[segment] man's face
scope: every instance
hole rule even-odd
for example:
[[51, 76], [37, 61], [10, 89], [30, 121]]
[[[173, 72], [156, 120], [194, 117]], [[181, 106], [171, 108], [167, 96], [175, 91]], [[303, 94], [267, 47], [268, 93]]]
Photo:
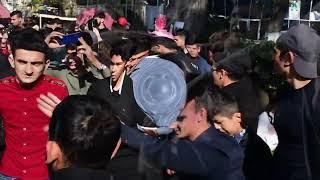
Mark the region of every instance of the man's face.
[[67, 68], [72, 71], [75, 72], [78, 70], [80, 70], [84, 68], [83, 65], [82, 60], [74, 53], [75, 54], [68, 55], [67, 62]]
[[193, 45], [186, 45], [186, 49], [188, 50], [189, 55], [193, 58], [197, 58], [199, 56], [200, 50], [200, 46], [199, 46], [195, 44]]
[[282, 76], [286, 77], [286, 76], [289, 72], [289, 68], [283, 56], [282, 58], [280, 55], [281, 51], [279, 49], [275, 48], [274, 49], [274, 67], [277, 73]]
[[239, 113], [235, 113], [230, 117], [223, 116], [219, 114], [218, 114], [214, 116], [214, 124], [216, 128], [222, 132], [227, 134], [231, 136], [233, 136], [240, 133], [242, 129], [241, 124], [241, 114]]
[[129, 60], [130, 61], [127, 61], [125, 65], [127, 73], [127, 74], [131, 74], [132, 72], [139, 63], [144, 57], [148, 55], [148, 52], [144, 51], [144, 52], [139, 53], [132, 56]]
[[49, 61], [47, 61], [46, 62], [44, 53], [36, 51], [33, 51], [21, 49], [17, 49], [16, 51], [15, 49], [15, 54], [13, 62], [11, 62], [12, 66], [15, 68], [16, 76], [20, 85], [30, 85], [36, 81], [43, 75], [44, 71], [48, 66], [49, 65]]
[[185, 138], [189, 139], [194, 136], [195, 128], [197, 128], [195, 125], [195, 123], [199, 117], [199, 115], [196, 110], [195, 106], [195, 102], [196, 101], [192, 100], [187, 103], [177, 119], [176, 124], [175, 132], [176, 132], [178, 138]]
[[223, 86], [223, 71], [221, 70], [213, 70], [212, 74], [213, 76], [214, 83], [217, 87], [222, 88]]
[[178, 47], [183, 48], [185, 47], [185, 37], [183, 36], [174, 36], [174, 39]]
[[124, 71], [125, 69], [125, 63], [122, 59], [120, 55], [113, 55], [111, 59], [110, 69], [111, 71], [111, 77], [113, 82], [117, 82], [119, 79], [121, 75]]
[[8, 40], [8, 34], [7, 33], [3, 33], [2, 35], [1, 42], [1, 48], [7, 48]]
[[96, 20], [98, 25], [101, 25], [99, 24], [103, 23], [104, 19], [102, 18], [97, 17], [95, 18]]
[[20, 26], [22, 22], [22, 18], [17, 16], [18, 15], [15, 15], [11, 17], [10, 23], [14, 26], [17, 27], [15, 26]]

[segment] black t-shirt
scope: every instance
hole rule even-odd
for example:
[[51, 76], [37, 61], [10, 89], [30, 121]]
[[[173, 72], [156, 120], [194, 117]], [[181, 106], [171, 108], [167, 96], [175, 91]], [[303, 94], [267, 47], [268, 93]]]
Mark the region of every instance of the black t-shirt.
[[[315, 92], [315, 80], [313, 80], [301, 89], [295, 89], [291, 88], [282, 98], [276, 109], [275, 115], [274, 126], [278, 135], [279, 143], [273, 157], [274, 163], [274, 179], [307, 179], [307, 171], [306, 164], [311, 160], [313, 160], [312, 155], [309, 150], [313, 150], [312, 144], [315, 142], [315, 136], [312, 134], [313, 130], [311, 126], [316, 126], [317, 124], [310, 123], [319, 121], [318, 116], [311, 116], [317, 118], [310, 120], [310, 116], [306, 116], [306, 107], [313, 113], [320, 113], [318, 112], [313, 112], [312, 102]], [[304, 99], [305, 97], [305, 107], [303, 107]], [[309, 158], [305, 157], [308, 153]]]

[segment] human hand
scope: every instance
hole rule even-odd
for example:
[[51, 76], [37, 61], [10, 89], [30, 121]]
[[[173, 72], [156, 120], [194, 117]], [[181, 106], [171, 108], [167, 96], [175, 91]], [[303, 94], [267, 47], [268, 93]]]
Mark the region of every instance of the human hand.
[[62, 47], [65, 45], [60, 45], [57, 40], [59, 38], [61, 39], [64, 34], [56, 31], [54, 31], [50, 33], [45, 39], [46, 44], [50, 47], [48, 48], [55, 48]]
[[172, 176], [173, 175], [176, 173], [175, 171], [168, 169], [166, 171], [168, 175]]
[[79, 53], [86, 55], [89, 61], [93, 59], [94, 57], [95, 59], [95, 54], [96, 54], [92, 49], [86, 42], [82, 37], [78, 39], [80, 40], [78, 41], [82, 44], [81, 45], [77, 47]]
[[49, 117], [51, 118], [52, 116], [53, 111], [57, 105], [61, 102], [61, 100], [53, 94], [49, 92], [45, 95], [41, 94], [37, 99], [38, 107], [41, 111]]

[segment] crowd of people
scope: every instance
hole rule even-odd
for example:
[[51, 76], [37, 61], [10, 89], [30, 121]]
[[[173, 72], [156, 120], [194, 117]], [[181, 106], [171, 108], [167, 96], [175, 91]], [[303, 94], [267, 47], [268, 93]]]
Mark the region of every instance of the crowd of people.
[[288, 88], [272, 96], [263, 91], [251, 76], [253, 60], [248, 49], [241, 46], [239, 32], [224, 32], [214, 33], [205, 45], [199, 42], [197, 37], [189, 30], [180, 29], [170, 32], [156, 26], [154, 32], [140, 32], [128, 30], [127, 23], [116, 24], [110, 29], [104, 26], [105, 12], [98, 12], [87, 22], [78, 26], [67, 25], [57, 18], [50, 21], [43, 27], [39, 27], [32, 19], [25, 23], [21, 11], [13, 11], [9, 25], [1, 27], [0, 76], [0, 112], [2, 123], [0, 135], [0, 142], [2, 153], [0, 164], [0, 180], [24, 179], [28, 180], [47, 179], [57, 180], [61, 179], [160, 180], [192, 180], [320, 180], [320, 131], [319, 80], [319, 56], [320, 38], [317, 31], [303, 24], [294, 26], [280, 36], [276, 43], [273, 60], [275, 71], [289, 84]]

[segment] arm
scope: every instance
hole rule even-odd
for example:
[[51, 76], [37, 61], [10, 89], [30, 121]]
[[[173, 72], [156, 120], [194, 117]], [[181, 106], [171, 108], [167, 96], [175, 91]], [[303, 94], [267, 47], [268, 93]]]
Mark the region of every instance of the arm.
[[88, 63], [90, 64], [90, 69], [94, 76], [99, 79], [102, 79], [110, 76], [110, 69], [102, 63], [100, 62], [96, 56], [96, 54], [92, 49], [83, 39], [84, 38], [80, 38], [79, 41], [82, 44], [78, 48], [83, 50], [81, 52], [86, 55]]
[[146, 159], [165, 168], [169, 168], [176, 171], [185, 173], [190, 174], [195, 174], [204, 175], [209, 174], [209, 170], [197, 147], [191, 142], [187, 140], [178, 140], [174, 141], [167, 139], [161, 139], [156, 137], [152, 137], [141, 133], [136, 130], [125, 125], [122, 125], [122, 132], [121, 137], [123, 142], [134, 148], [139, 149], [139, 147], [141, 151], [140, 155]]

